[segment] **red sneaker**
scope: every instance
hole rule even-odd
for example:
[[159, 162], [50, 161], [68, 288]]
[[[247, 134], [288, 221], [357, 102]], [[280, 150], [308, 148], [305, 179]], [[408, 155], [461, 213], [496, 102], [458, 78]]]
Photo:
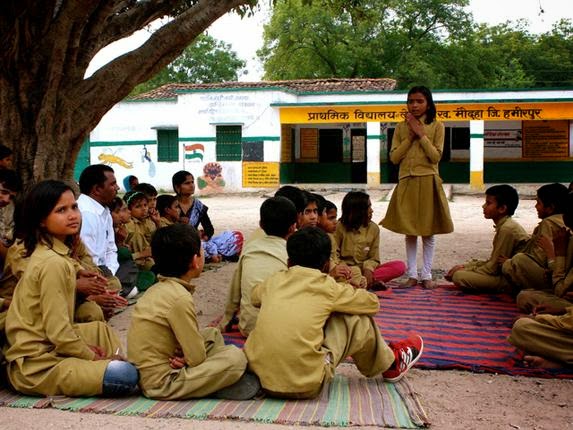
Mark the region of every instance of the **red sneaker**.
[[385, 380], [389, 382], [398, 382], [417, 361], [420, 358], [423, 351], [423, 339], [418, 335], [413, 335], [404, 340], [388, 344], [395, 354], [395, 360], [390, 368], [382, 374]]

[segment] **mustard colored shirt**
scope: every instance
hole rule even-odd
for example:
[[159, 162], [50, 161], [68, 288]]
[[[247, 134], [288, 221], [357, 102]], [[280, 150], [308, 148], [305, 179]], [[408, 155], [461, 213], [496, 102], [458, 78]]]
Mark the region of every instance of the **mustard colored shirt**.
[[400, 123], [396, 126], [392, 141], [392, 145], [389, 156], [392, 164], [399, 164], [399, 179], [410, 176], [439, 175], [438, 164], [442, 156], [444, 143], [445, 131], [444, 125], [440, 122], [435, 120], [430, 124], [425, 124], [425, 115], [420, 118], [424, 129], [425, 135], [422, 139], [416, 138], [412, 141], [410, 140], [408, 123], [405, 121]]
[[363, 289], [354, 289], [351, 285], [338, 283], [334, 279], [318, 270], [299, 266], [294, 266], [285, 271], [278, 272], [253, 288], [251, 298], [253, 305], [261, 307], [255, 327], [247, 339], [244, 350], [249, 362], [249, 367], [259, 376], [263, 388], [278, 393], [305, 393], [317, 391], [322, 384], [326, 371], [325, 352], [322, 347], [324, 339], [324, 327], [332, 312], [361, 315], [374, 315], [379, 309], [379, 302], [377, 297]]
[[366, 269], [373, 270], [380, 265], [379, 241], [380, 231], [378, 225], [371, 221], [366, 227], [362, 226], [357, 230], [349, 231], [346, 228], [340, 221], [334, 234], [336, 243], [338, 244], [339, 256], [339, 261], [350, 266], [359, 266], [362, 270]]

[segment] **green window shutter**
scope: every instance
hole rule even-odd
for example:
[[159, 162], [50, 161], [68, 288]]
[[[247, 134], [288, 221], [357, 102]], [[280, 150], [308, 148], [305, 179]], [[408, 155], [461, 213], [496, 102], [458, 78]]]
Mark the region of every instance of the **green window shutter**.
[[157, 130], [158, 154], [158, 162], [175, 162], [179, 161], [179, 147], [178, 130], [161, 130]]
[[242, 126], [216, 126], [216, 153], [217, 161], [241, 161], [242, 157], [242, 148], [241, 144], [242, 136]]

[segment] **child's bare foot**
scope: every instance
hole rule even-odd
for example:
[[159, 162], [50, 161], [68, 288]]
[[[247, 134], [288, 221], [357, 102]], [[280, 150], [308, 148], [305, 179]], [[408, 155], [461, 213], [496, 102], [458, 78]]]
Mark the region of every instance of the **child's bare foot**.
[[528, 366], [536, 368], [547, 368], [545, 369], [554, 368], [564, 368], [563, 364], [549, 360], [539, 356], [529, 355], [524, 355], [524, 361]]

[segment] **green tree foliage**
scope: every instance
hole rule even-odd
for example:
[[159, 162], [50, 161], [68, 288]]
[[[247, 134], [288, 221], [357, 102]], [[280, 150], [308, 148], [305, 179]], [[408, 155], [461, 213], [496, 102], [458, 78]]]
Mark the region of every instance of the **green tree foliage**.
[[134, 95], [151, 90], [167, 83], [206, 83], [232, 81], [238, 80], [238, 74], [247, 65], [244, 61], [238, 58], [236, 53], [231, 50], [232, 46], [205, 34], [197, 37], [192, 44], [187, 47], [180, 56], [148, 81], [137, 86], [131, 94]]
[[399, 88], [407, 88], [414, 84], [422, 84], [437, 88], [510, 88], [572, 86], [573, 82], [573, 26], [570, 20], [562, 20], [548, 33], [541, 35], [530, 34], [526, 21], [509, 22], [498, 26], [477, 25], [465, 11], [468, 1], [444, 0], [366, 0], [353, 2], [289, 0], [277, 0], [270, 23], [265, 27], [264, 45], [258, 54], [264, 64], [265, 79], [285, 79], [343, 77], [349, 78], [388, 77], [397, 79]]

